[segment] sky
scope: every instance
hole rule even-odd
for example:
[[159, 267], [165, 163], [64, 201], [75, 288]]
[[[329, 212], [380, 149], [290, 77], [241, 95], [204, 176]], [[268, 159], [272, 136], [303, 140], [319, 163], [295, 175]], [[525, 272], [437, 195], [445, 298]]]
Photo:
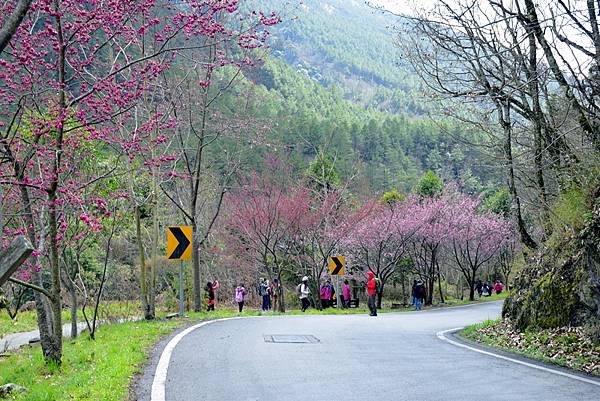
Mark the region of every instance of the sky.
[[406, 15], [412, 15], [417, 7], [426, 7], [430, 6], [436, 2], [433, 0], [371, 0], [373, 4], [380, 5], [389, 10], [395, 13]]
[[[576, 67], [580, 65], [584, 67], [582, 72], [585, 72], [589, 66], [591, 59], [580, 52], [555, 40], [550, 29], [551, 14], [549, 12], [550, 7], [555, 10], [555, 20], [563, 35], [570, 38], [574, 41], [583, 46], [593, 50], [592, 44], [574, 25], [558, 7], [555, 0], [537, 0], [538, 14], [541, 20], [546, 22], [546, 37], [550, 42], [555, 44], [564, 60], [559, 59], [560, 64], [568, 63]], [[416, 14], [416, 10], [424, 11], [430, 9], [436, 4], [436, 0], [368, 0], [374, 5], [378, 5], [395, 13], [404, 15], [413, 16]], [[580, 16], [582, 20], [586, 20], [586, 2], [583, 0], [567, 0], [566, 3], [575, 14]], [[479, 5], [485, 11], [487, 2], [480, 2]], [[450, 5], [454, 2], [459, 3], [459, 0], [446, 0]], [[510, 5], [511, 0], [505, 0], [504, 3]]]

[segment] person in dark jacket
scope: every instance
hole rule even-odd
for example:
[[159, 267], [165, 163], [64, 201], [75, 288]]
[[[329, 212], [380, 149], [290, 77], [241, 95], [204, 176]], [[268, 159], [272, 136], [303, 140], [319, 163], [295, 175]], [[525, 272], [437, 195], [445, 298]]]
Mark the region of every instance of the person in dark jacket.
[[207, 311], [214, 311], [216, 302], [215, 292], [220, 286], [219, 282], [216, 280], [213, 282], [207, 282], [205, 289], [207, 293]]
[[417, 281], [416, 278], [413, 282], [412, 286], [411, 295], [411, 305], [415, 305], [416, 298], [415, 291], [417, 285]]
[[258, 289], [259, 294], [262, 298], [262, 303], [261, 310], [264, 311], [268, 311], [270, 302], [269, 290], [268, 292], [269, 287], [267, 282], [264, 278], [260, 278]]
[[426, 294], [425, 286], [423, 285], [422, 281], [418, 280], [416, 285], [415, 288], [415, 310], [421, 310], [423, 304], [425, 300]]
[[475, 289], [480, 297], [482, 296], [483, 290], [483, 284], [481, 280], [479, 279], [478, 279], [475, 284]]

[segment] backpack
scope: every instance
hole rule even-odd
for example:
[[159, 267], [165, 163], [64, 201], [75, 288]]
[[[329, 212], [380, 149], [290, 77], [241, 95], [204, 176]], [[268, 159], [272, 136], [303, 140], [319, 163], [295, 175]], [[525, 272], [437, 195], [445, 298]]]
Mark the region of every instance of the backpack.
[[240, 302], [244, 301], [244, 290], [240, 288], [238, 288], [236, 289], [235, 300], [236, 302]]
[[296, 286], [296, 292], [298, 296], [302, 295], [302, 290], [301, 292], [302, 284], [303, 283], [301, 283]]

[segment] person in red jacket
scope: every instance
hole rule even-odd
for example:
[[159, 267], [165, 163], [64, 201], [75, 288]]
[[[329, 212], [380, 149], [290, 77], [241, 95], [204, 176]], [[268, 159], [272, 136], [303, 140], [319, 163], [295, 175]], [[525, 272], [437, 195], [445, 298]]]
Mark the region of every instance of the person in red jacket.
[[377, 286], [375, 275], [372, 271], [368, 271], [367, 274], [368, 280], [366, 285], [368, 298], [368, 305], [370, 312], [370, 316], [377, 316], [376, 302]]

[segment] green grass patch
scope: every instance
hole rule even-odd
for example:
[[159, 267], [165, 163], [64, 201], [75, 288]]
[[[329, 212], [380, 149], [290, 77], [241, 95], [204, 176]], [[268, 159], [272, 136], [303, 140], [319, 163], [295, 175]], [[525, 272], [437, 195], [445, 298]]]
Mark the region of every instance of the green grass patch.
[[0, 310], [0, 338], [1, 338], [8, 334], [20, 332], [25, 332], [33, 330], [37, 328], [37, 319], [35, 311], [28, 311], [17, 314], [16, 318], [15, 320], [11, 320], [8, 314], [4, 310]]
[[493, 326], [496, 324], [500, 322], [500, 318], [495, 320], [487, 320], [481, 323], [480, 323], [465, 327], [461, 333], [464, 336], [472, 339], [478, 335], [480, 329], [481, 329]]
[[29, 389], [26, 393], [15, 396], [14, 400], [48, 401], [55, 400], [86, 400], [121, 401], [127, 398], [130, 380], [147, 358], [147, 350], [163, 336], [172, 332], [182, 321], [133, 322], [102, 326], [98, 329], [96, 341], [90, 340], [88, 336], [84, 335], [75, 340], [65, 340], [63, 362], [61, 366], [46, 365], [44, 361], [39, 347], [26, 347], [0, 360], [0, 383], [16, 383]]

